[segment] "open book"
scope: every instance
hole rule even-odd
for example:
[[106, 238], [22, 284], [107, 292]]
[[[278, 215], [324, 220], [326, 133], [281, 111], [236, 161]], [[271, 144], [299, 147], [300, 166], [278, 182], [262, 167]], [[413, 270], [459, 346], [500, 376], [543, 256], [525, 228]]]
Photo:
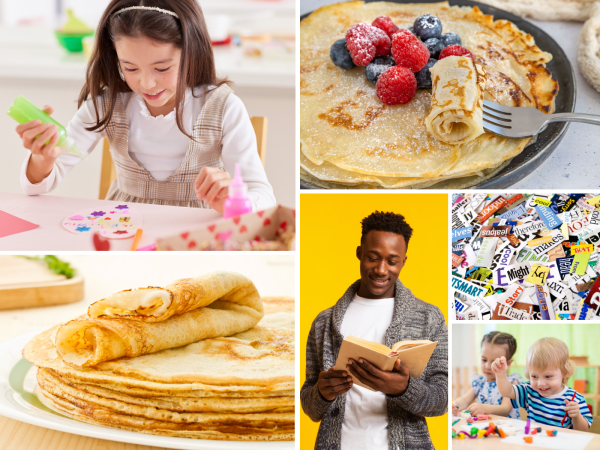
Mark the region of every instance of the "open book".
[[[334, 368], [336, 370], [346, 370], [347, 361], [351, 358], [357, 361], [362, 358], [368, 361], [381, 370], [386, 371], [392, 371], [394, 367], [395, 361], [399, 358], [404, 365], [408, 367], [410, 375], [414, 378], [419, 378], [427, 364], [438, 342], [433, 342], [428, 340], [400, 341], [393, 345], [391, 349], [384, 345], [351, 336], [347, 336], [343, 341]], [[361, 382], [350, 374], [353, 378], [353, 382], [368, 389], [373, 390]]]

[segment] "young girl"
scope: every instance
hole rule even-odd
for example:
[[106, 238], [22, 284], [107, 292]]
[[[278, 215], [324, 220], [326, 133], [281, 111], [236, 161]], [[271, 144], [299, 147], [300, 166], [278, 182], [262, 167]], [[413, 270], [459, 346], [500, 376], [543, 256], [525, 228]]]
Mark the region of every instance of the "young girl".
[[[453, 414], [457, 415], [461, 410], [469, 410], [472, 416], [483, 414], [497, 414], [519, 419], [519, 408], [513, 409], [508, 398], [504, 398], [497, 388], [496, 377], [491, 368], [493, 361], [500, 357], [505, 357], [508, 368], [513, 361], [512, 357], [517, 349], [517, 343], [514, 337], [507, 333], [494, 331], [484, 336], [481, 343], [481, 370], [483, 375], [473, 374], [472, 388], [464, 395], [453, 402]], [[508, 376], [509, 382], [518, 383], [525, 381], [517, 372]], [[472, 403], [475, 399], [477, 403]]]
[[[511, 399], [512, 406], [525, 408], [531, 421], [552, 426], [570, 428], [580, 431], [588, 431], [592, 421], [592, 416], [583, 396], [565, 385], [570, 377], [574, 374], [574, 368], [569, 359], [569, 351], [565, 343], [555, 338], [542, 338], [535, 342], [528, 351], [526, 359], [526, 377], [531, 381], [521, 385], [511, 386], [506, 374], [508, 366], [505, 357], [498, 357], [491, 366], [497, 378], [498, 387], [502, 395]], [[567, 413], [565, 421], [561, 423]]]
[[[94, 49], [87, 68], [86, 82], [80, 94], [77, 113], [67, 126], [67, 133], [83, 155], [89, 154], [102, 137], [108, 137], [117, 176], [106, 197], [110, 200], [196, 207], [210, 207], [222, 213], [235, 164], [239, 162], [255, 211], [275, 206], [275, 199], [257, 152], [255, 135], [244, 106], [225, 81], [217, 79], [211, 43], [201, 9], [195, 0], [113, 0], [104, 12], [97, 29]], [[21, 183], [28, 196], [52, 191], [81, 158], [72, 154], [61, 154], [61, 149], [55, 146], [59, 137], [56, 127], [33, 121], [16, 127], [24, 145], [30, 152], [22, 168]], [[45, 111], [50, 113], [54, 110], [48, 106]]]

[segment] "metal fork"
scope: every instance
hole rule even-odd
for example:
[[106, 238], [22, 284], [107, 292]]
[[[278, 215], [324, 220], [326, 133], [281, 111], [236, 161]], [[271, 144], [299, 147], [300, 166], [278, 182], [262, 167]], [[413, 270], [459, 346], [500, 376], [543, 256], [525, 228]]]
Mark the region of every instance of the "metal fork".
[[490, 132], [504, 137], [517, 138], [529, 137], [537, 135], [548, 123], [570, 121], [582, 122], [596, 125], [600, 125], [600, 116], [587, 114], [573, 113], [558, 113], [550, 115], [545, 114], [535, 108], [529, 107], [511, 107], [503, 106], [483, 99], [483, 128]]

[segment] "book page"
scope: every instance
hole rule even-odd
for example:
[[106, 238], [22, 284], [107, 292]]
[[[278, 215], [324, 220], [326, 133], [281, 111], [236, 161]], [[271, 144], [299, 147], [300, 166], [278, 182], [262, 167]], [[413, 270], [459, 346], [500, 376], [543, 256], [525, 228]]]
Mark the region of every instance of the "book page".
[[391, 349], [385, 345], [366, 340], [362, 339], [352, 336], [346, 336], [345, 340], [356, 344], [372, 350], [382, 354], [387, 355], [390, 353]]
[[413, 341], [400, 341], [396, 343], [392, 346], [392, 352], [397, 352], [401, 349], [403, 350], [428, 344], [433, 343], [429, 340], [415, 340]]

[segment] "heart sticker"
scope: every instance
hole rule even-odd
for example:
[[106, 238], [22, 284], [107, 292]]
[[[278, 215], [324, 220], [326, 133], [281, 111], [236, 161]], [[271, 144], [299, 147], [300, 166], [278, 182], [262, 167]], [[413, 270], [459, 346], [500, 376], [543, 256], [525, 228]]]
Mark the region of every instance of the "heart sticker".
[[228, 240], [231, 236], [233, 232], [232, 230], [228, 230], [230, 231], [219, 233], [217, 235], [219, 240], [223, 241], [224, 242]]

